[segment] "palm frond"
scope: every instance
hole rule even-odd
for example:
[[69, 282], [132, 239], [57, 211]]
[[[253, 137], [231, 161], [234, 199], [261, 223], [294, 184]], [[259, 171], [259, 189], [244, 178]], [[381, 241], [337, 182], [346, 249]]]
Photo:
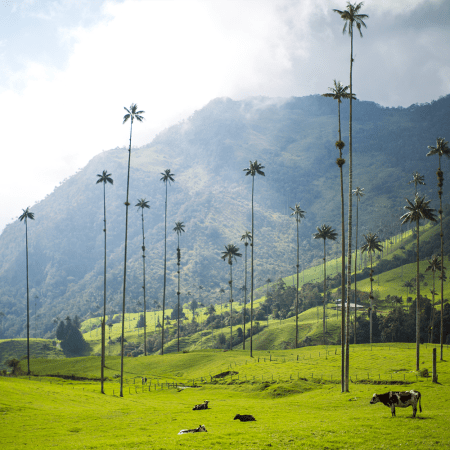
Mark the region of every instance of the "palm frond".
[[326, 240], [326, 239], [335, 241], [337, 237], [338, 236], [336, 232], [331, 226], [323, 224], [321, 227], [316, 228], [318, 232], [313, 234], [314, 239], [321, 239]]

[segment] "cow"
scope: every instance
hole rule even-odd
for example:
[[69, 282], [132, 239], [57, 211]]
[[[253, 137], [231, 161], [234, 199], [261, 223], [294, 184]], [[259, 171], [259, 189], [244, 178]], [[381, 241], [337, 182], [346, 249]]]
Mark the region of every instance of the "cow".
[[208, 405], [209, 401], [205, 401], [201, 404], [195, 405], [193, 409], [194, 410], [203, 410], [208, 409]]
[[241, 422], [256, 421], [256, 420], [253, 415], [244, 415], [236, 414], [235, 418], [234, 416], [234, 420], [235, 420], [239, 419]]
[[419, 403], [420, 412], [422, 412], [421, 403], [421, 395], [419, 391], [412, 390], [410, 391], [391, 391], [387, 393], [378, 395], [374, 394], [369, 404], [374, 404], [380, 402], [387, 406], [391, 408], [392, 417], [395, 417], [395, 408], [400, 407], [404, 408], [412, 405], [413, 413], [412, 417], [415, 418], [417, 411], [417, 403]]
[[178, 434], [178, 435], [190, 433], [203, 432], [207, 432], [207, 431], [204, 425], [198, 425], [200, 426], [194, 429], [187, 429], [181, 430]]

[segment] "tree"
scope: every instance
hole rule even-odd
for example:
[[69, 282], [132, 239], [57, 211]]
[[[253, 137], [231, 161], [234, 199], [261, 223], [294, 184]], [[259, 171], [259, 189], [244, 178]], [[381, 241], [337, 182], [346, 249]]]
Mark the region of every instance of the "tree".
[[290, 207], [292, 211], [291, 216], [294, 216], [296, 221], [297, 237], [297, 256], [296, 273], [297, 277], [296, 298], [296, 329], [295, 344], [295, 348], [298, 348], [298, 302], [299, 280], [299, 225], [301, 221], [305, 216], [306, 212], [302, 210], [297, 202], [294, 208]]
[[104, 281], [104, 305], [102, 328], [102, 334], [101, 357], [101, 393], [105, 394], [104, 393], [104, 388], [103, 384], [104, 378], [105, 356], [105, 341], [106, 339], [105, 334], [106, 312], [106, 266], [107, 262], [106, 243], [106, 199], [105, 188], [107, 183], [113, 184], [113, 180], [110, 174], [105, 170], [103, 170], [102, 174], [97, 174], [98, 180], [97, 178], [96, 184], [102, 183], [103, 184], [104, 222], [103, 233], [104, 231]]
[[129, 193], [130, 170], [131, 156], [132, 130], [134, 120], [141, 122], [145, 119], [142, 115], [145, 111], [138, 111], [138, 108], [136, 104], [131, 104], [130, 109], [124, 108], [128, 113], [124, 115], [123, 124], [130, 120], [130, 130], [128, 163], [127, 180], [127, 190], [125, 206], [126, 206], [125, 238], [124, 263], [123, 292], [122, 309], [122, 323], [121, 346], [121, 370], [120, 393], [120, 397], [123, 397], [123, 368], [124, 346], [125, 322], [125, 309], [126, 287], [127, 252], [127, 243], [128, 221]]
[[[429, 264], [425, 271], [432, 271], [433, 285], [431, 292], [432, 296], [432, 306], [431, 331], [430, 342], [433, 343], [433, 331], [435, 304], [435, 275], [436, 271], [440, 271], [442, 275], [443, 268], [445, 271], [445, 267], [442, 266], [442, 261], [438, 256], [434, 255], [430, 258], [432, 259], [428, 261], [428, 265]], [[443, 279], [443, 277], [440, 278]]]
[[357, 187], [353, 192], [357, 200], [356, 228], [355, 239], [355, 273], [354, 304], [354, 311], [355, 315], [354, 326], [354, 344], [356, 344], [356, 328], [357, 306], [357, 279], [356, 275], [357, 271], [357, 266], [358, 244], [358, 235], [359, 213], [359, 202], [363, 195], [364, 197], [364, 188]]
[[[347, 1], [347, 9], [343, 11], [333, 9], [334, 12], [338, 13], [345, 23], [343, 29], [343, 35], [348, 30], [351, 42], [350, 67], [350, 71], [349, 98], [350, 102], [349, 117], [349, 189], [348, 212], [348, 248], [347, 291], [348, 305], [350, 302], [351, 274], [351, 259], [352, 237], [352, 148], [352, 102], [353, 96], [352, 85], [353, 51], [353, 30], [355, 25], [362, 38], [361, 27], [367, 27], [363, 20], [369, 17], [364, 14], [359, 14], [360, 10], [363, 5], [363, 2], [352, 4]], [[345, 392], [349, 392], [349, 311], [347, 308], [347, 324], [345, 362], [345, 382], [343, 387]]]
[[413, 286], [413, 283], [412, 285], [411, 281], [406, 281], [402, 284], [404, 285], [402, 286], [407, 288], [407, 294], [411, 293], [410, 292], [410, 290]]
[[375, 251], [382, 251], [382, 245], [380, 240], [377, 234], [369, 233], [363, 237], [367, 241], [361, 248], [362, 253], [367, 251], [370, 255], [370, 281], [371, 285], [370, 294], [370, 312], [369, 316], [370, 324], [370, 343], [372, 343], [372, 335], [373, 313], [373, 298], [374, 300], [373, 291], [373, 261], [372, 256]]
[[144, 312], [143, 316], [144, 324], [144, 356], [147, 356], [147, 348], [146, 325], [146, 282], [145, 259], [145, 242], [144, 219], [144, 209], [150, 209], [149, 202], [144, 198], [140, 198], [135, 206], [141, 209], [142, 234], [142, 242], [143, 274], [143, 286], [142, 284], [143, 292], [143, 304]]
[[[247, 248], [249, 244], [252, 240], [252, 236], [250, 232], [251, 231], [245, 231], [245, 232], [241, 237], [241, 241], [244, 241], [245, 249], [245, 263], [244, 286], [244, 295], [245, 295], [244, 299], [243, 322], [243, 350], [245, 350], [245, 339], [246, 335], [245, 333], [246, 315], [247, 293]], [[222, 294], [223, 289], [222, 287], [220, 291]]]
[[[163, 293], [163, 306], [162, 304], [163, 312], [163, 318], [165, 313], [165, 304], [166, 282], [166, 277], [167, 255], [167, 195], [167, 185], [174, 181], [174, 174], [170, 173], [170, 169], [166, 169], [165, 171], [161, 173], [162, 176], [160, 180], [165, 184], [165, 228], [164, 251], [164, 270]], [[164, 353], [164, 319], [162, 322], [161, 354], [162, 356]]]
[[230, 279], [229, 283], [230, 287], [230, 341], [230, 350], [232, 350], [232, 305], [233, 301], [232, 284], [232, 265], [233, 259], [237, 262], [236, 257], [240, 257], [243, 255], [239, 252], [239, 248], [233, 244], [229, 244], [225, 246], [225, 251], [223, 251], [221, 257], [224, 261], [228, 259], [228, 263], [230, 266]]
[[19, 221], [24, 221], [26, 229], [26, 275], [27, 297], [27, 375], [30, 375], [30, 345], [29, 340], [30, 336], [29, 313], [29, 281], [28, 258], [28, 238], [27, 225], [28, 219], [34, 220], [34, 213], [31, 212], [28, 206], [19, 217]]
[[[443, 224], [443, 216], [442, 218], [443, 210], [442, 203], [443, 183], [444, 179], [443, 176], [443, 172], [441, 169], [441, 157], [445, 155], [448, 159], [450, 156], [450, 149], [448, 146], [448, 142], [443, 138], [437, 138], [436, 147], [428, 146], [429, 151], [426, 156], [438, 155], [439, 163], [438, 169], [436, 173], [438, 181], [438, 192], [440, 204], [439, 214], [440, 216], [440, 228], [441, 250], [441, 256], [442, 264], [444, 261], [444, 247]], [[440, 360], [443, 361], [444, 330], [443, 317], [442, 313], [444, 306], [443, 281], [445, 280], [441, 276], [441, 313], [440, 336]]]
[[173, 230], [177, 235], [178, 240], [177, 251], [178, 283], [177, 295], [178, 299], [178, 307], [177, 331], [178, 329], [177, 336], [177, 351], [180, 352], [180, 340], [179, 342], [180, 336], [180, 273], [181, 257], [181, 253], [179, 239], [182, 232], [185, 232], [183, 222], [177, 221]]
[[412, 175], [413, 175], [413, 179], [409, 181], [408, 185], [409, 184], [414, 183], [415, 189], [415, 195], [419, 194], [418, 193], [417, 185], [423, 185], [427, 184], [424, 181], [424, 176], [419, 173], [420, 172], [415, 171]]
[[425, 196], [421, 197], [416, 195], [413, 203], [406, 198], [407, 204], [404, 208], [408, 211], [400, 218], [402, 224], [407, 223], [416, 223], [416, 237], [417, 241], [416, 246], [417, 247], [416, 252], [417, 272], [416, 279], [416, 354], [416, 370], [419, 371], [420, 341], [420, 290], [419, 267], [420, 260], [419, 259], [419, 220], [423, 219], [424, 220], [437, 221], [434, 212], [435, 210], [429, 207], [430, 200], [426, 201]]
[[313, 233], [314, 239], [323, 239], [324, 243], [324, 259], [323, 257], [324, 265], [324, 283], [323, 306], [323, 345], [325, 345], [326, 321], [326, 310], [325, 312], [326, 304], [326, 294], [327, 290], [326, 279], [326, 240], [336, 240], [337, 234], [331, 226], [323, 224], [321, 227], [317, 227], [317, 233]]
[[260, 164], [255, 160], [254, 162], [250, 161], [249, 163], [249, 167], [243, 170], [246, 176], [251, 175], [252, 177], [252, 228], [251, 233], [252, 239], [251, 248], [252, 246], [251, 257], [251, 296], [250, 327], [250, 357], [254, 356], [253, 355], [253, 306], [254, 288], [254, 183], [255, 175], [259, 175], [266, 176], [262, 169], [266, 168]]

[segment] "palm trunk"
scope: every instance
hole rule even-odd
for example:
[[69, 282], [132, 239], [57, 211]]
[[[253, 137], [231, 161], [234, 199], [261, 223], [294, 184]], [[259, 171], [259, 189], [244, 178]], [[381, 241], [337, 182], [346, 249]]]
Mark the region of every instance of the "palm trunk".
[[357, 209], [356, 226], [355, 247], [355, 280], [354, 301], [354, 343], [355, 345], [357, 343], [356, 332], [357, 306], [357, 280], [356, 276], [357, 272], [357, 265], [358, 243], [357, 245], [358, 237], [358, 226], [359, 220], [358, 216], [359, 210], [359, 198], [357, 198]]
[[243, 350], [245, 350], [245, 343], [246, 335], [245, 331], [246, 313], [247, 293], [247, 252], [248, 242], [245, 242], [245, 283], [244, 281], [245, 287], [244, 307], [243, 328]]
[[165, 230], [164, 251], [164, 271], [163, 292], [163, 304], [162, 337], [162, 342], [161, 355], [165, 354], [164, 353], [164, 327], [165, 307], [165, 303], [166, 281], [166, 252], [167, 230], [167, 181], [165, 182], [166, 186], [165, 207]]
[[120, 397], [123, 397], [123, 369], [124, 347], [125, 320], [125, 309], [126, 287], [126, 279], [127, 257], [127, 242], [128, 220], [129, 193], [130, 166], [131, 158], [131, 152], [132, 130], [133, 119], [131, 119], [130, 134], [129, 155], [128, 162], [127, 185], [127, 192], [125, 205], [126, 209], [125, 240], [124, 263], [123, 297], [122, 312], [122, 324], [121, 347], [121, 374], [120, 393]]
[[420, 367], [419, 368], [420, 346], [420, 309], [419, 305], [420, 301], [420, 291], [419, 268], [420, 270], [419, 261], [419, 220], [416, 221], [417, 237], [417, 263], [416, 286], [417, 297], [416, 302], [416, 371], [419, 371]]
[[430, 343], [433, 343], [434, 320], [434, 316], [435, 306], [434, 307], [435, 301], [435, 272], [433, 269], [433, 284], [432, 303], [432, 307], [431, 326], [430, 339]]
[[232, 306], [233, 302], [232, 291], [232, 262], [230, 261], [230, 304], [230, 352], [232, 349]]
[[180, 349], [180, 261], [181, 255], [179, 245], [179, 234], [178, 237], [177, 257], [179, 256], [177, 263], [178, 269], [178, 284], [177, 295], [178, 299], [177, 306], [178, 310], [177, 319], [177, 350], [179, 353]]
[[146, 283], [145, 262], [145, 243], [144, 222], [144, 218], [143, 213], [144, 209], [142, 207], [142, 233], [143, 239], [142, 244], [143, 256], [142, 254], [143, 262], [143, 286], [144, 320], [144, 356], [147, 356], [146, 334]]
[[298, 300], [299, 280], [299, 223], [297, 219], [297, 263], [296, 267], [297, 271], [297, 278], [296, 299], [296, 333], [295, 344], [295, 348], [298, 348], [298, 313], [299, 315], [298, 306]]
[[370, 265], [371, 263], [370, 278], [371, 287], [370, 294], [370, 344], [372, 344], [372, 329], [373, 323], [372, 319], [373, 309], [373, 278], [372, 259], [372, 251], [370, 254]]
[[325, 345], [326, 322], [326, 316], [325, 312], [326, 304], [326, 239], [324, 239], [324, 259], [323, 257], [324, 263], [324, 285], [323, 306], [323, 345]]
[[27, 226], [27, 217], [25, 217], [26, 235], [26, 269], [27, 291], [27, 375], [30, 375], [30, 336], [29, 315], [29, 285], [28, 262], [28, 249]]
[[444, 306], [444, 276], [443, 278], [444, 270], [444, 246], [443, 223], [443, 218], [442, 216], [443, 212], [442, 203], [443, 173], [441, 170], [441, 166], [440, 155], [439, 156], [439, 168], [437, 174], [438, 178], [438, 182], [440, 206], [439, 212], [440, 216], [440, 228], [441, 250], [441, 310], [440, 333], [440, 361], [443, 361], [444, 330], [444, 322], [443, 318]]
[[352, 76], [353, 54], [353, 30], [352, 23], [350, 27], [351, 43], [350, 76], [350, 94], [349, 125], [349, 192], [348, 215], [348, 258], [347, 265], [348, 263], [347, 274], [347, 309], [346, 313], [347, 319], [346, 327], [345, 362], [345, 392], [349, 392], [349, 332], [350, 310], [351, 271], [352, 247]]
[[106, 271], [107, 265], [106, 257], [107, 259], [106, 246], [106, 194], [105, 196], [106, 187], [105, 189], [106, 182], [103, 182], [104, 210], [104, 230], [103, 228], [104, 234], [104, 306], [102, 328], [102, 337], [101, 360], [101, 393], [104, 394], [104, 378], [105, 356], [105, 335], [106, 313]]
[[253, 312], [254, 278], [254, 176], [252, 176], [252, 232], [251, 253], [251, 300], [250, 323], [251, 321], [250, 328], [251, 328], [250, 333], [250, 357], [254, 356], [253, 355]]

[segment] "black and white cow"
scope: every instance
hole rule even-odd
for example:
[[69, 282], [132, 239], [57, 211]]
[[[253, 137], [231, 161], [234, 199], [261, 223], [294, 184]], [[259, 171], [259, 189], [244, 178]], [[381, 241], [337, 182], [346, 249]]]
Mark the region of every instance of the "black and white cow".
[[205, 401], [201, 404], [195, 405], [193, 409], [194, 410], [203, 410], [208, 409], [208, 405], [209, 401]]
[[417, 403], [419, 403], [420, 412], [422, 412], [421, 403], [421, 395], [419, 391], [412, 390], [410, 391], [391, 391], [387, 393], [383, 394], [374, 394], [369, 404], [374, 404], [380, 402], [387, 406], [391, 408], [392, 417], [396, 416], [395, 411], [395, 407], [400, 407], [404, 408], [412, 405], [413, 413], [413, 419], [416, 415], [417, 411]]
[[256, 420], [253, 415], [243, 415], [238, 414], [234, 417], [234, 421], [235, 420], [239, 419], [241, 422], [253, 421], [257, 421]]
[[194, 429], [187, 429], [181, 430], [178, 434], [178, 435], [190, 433], [203, 432], [207, 432], [207, 431], [204, 425], [198, 425], [200, 426]]

